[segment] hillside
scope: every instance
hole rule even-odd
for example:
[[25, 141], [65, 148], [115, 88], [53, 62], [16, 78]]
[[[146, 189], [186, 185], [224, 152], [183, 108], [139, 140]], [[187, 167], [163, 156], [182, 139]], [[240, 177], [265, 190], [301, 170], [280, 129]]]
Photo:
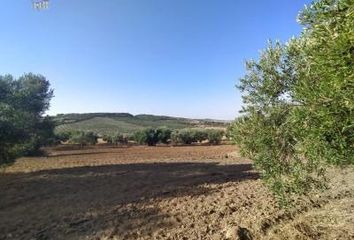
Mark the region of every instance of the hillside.
[[178, 129], [195, 127], [199, 127], [203, 128], [208, 127], [220, 127], [224, 128], [228, 126], [229, 121], [224, 121], [208, 119], [194, 119], [164, 116], [150, 115], [146, 114], [134, 115], [127, 113], [84, 113], [82, 114], [75, 113], [71, 114], [59, 114], [53, 117], [56, 124], [56, 131], [61, 132], [77, 130], [86, 131], [92, 131], [101, 134], [105, 134], [119, 131], [123, 133], [132, 133], [140, 129], [151, 127], [160, 127], [164, 126], [173, 129]]

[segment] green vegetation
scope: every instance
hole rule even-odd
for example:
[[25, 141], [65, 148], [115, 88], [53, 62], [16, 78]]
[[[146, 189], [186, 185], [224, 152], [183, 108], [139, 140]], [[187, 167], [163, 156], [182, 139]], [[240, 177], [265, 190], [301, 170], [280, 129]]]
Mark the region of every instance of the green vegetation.
[[54, 125], [50, 118], [42, 116], [49, 107], [50, 101], [53, 95], [53, 90], [50, 89], [50, 85], [46, 78], [42, 76], [29, 73], [22, 76], [17, 79], [10, 75], [0, 76], [0, 165], [12, 162], [17, 156], [30, 155], [38, 153], [41, 146], [54, 142], [54, 137], [53, 133]]
[[145, 144], [151, 146], [153, 146], [157, 144], [157, 143], [161, 143], [168, 144], [171, 137], [172, 130], [166, 127], [161, 127], [156, 129], [152, 128], [148, 128], [141, 130], [138, 131], [134, 133], [133, 138], [137, 143], [141, 144]]
[[69, 138], [69, 142], [73, 144], [78, 144], [81, 146], [91, 145], [95, 145], [97, 142], [97, 138], [98, 138], [96, 134], [92, 132], [88, 132], [78, 131], [77, 132], [73, 132], [71, 133]]
[[105, 141], [108, 143], [117, 145], [120, 144], [128, 144], [129, 136], [118, 132], [112, 135], [104, 136], [103, 139]]
[[284, 45], [278, 42], [270, 42], [267, 48], [262, 52], [258, 61], [251, 60], [246, 62], [247, 73], [240, 81], [239, 89], [243, 92], [244, 114], [241, 118], [236, 120], [231, 129], [231, 136], [234, 141], [241, 146], [242, 153], [254, 160], [256, 167], [261, 171], [263, 178], [280, 199], [282, 203], [286, 203], [287, 196], [292, 193], [302, 194], [313, 188], [324, 186], [324, 170], [328, 164], [343, 165], [354, 164], [354, 27], [354, 0], [320, 0], [313, 3], [310, 8], [305, 8], [298, 17], [304, 29], [300, 37], [291, 39], [288, 43]]
[[207, 138], [210, 144], [220, 144], [221, 141], [223, 136], [224, 136], [224, 132], [223, 130], [213, 129], [208, 129], [207, 132]]
[[172, 132], [171, 137], [171, 141], [172, 139], [173, 144], [191, 144], [194, 142], [196, 142], [194, 132], [190, 129], [184, 129], [180, 130], [177, 130]]
[[[166, 144], [172, 143], [176, 145], [179, 144], [189, 144], [201, 142], [207, 140], [211, 144], [219, 144], [224, 136], [224, 131], [217, 129], [192, 129], [188, 128], [179, 130], [173, 130], [166, 127], [161, 127], [157, 128], [147, 128], [137, 131], [133, 134], [131, 139], [137, 143], [143, 145], [154, 146], [159, 143]], [[103, 139], [109, 143], [114, 143], [111, 136], [105, 136]], [[127, 141], [123, 143], [127, 144], [128, 139], [126, 136]], [[122, 136], [122, 133], [117, 135]]]
[[70, 138], [71, 132], [60, 132], [55, 134], [56, 142], [56, 143], [67, 142]]
[[208, 139], [209, 139], [208, 136], [208, 131], [207, 131], [204, 129], [194, 129], [192, 130], [193, 140], [195, 142], [202, 142]]
[[211, 144], [218, 144], [221, 142], [223, 135], [224, 137], [224, 132], [223, 130], [215, 129], [183, 129], [181, 130], [176, 130], [172, 132], [171, 137], [171, 141], [175, 144], [189, 144], [201, 142], [207, 140]]
[[104, 117], [95, 117], [90, 119], [80, 121], [73, 123], [68, 124], [64, 124], [57, 126], [55, 130], [57, 133], [64, 132], [69, 132], [77, 130], [82, 131], [91, 131], [101, 135], [108, 135], [115, 132], [127, 133], [131, 133], [137, 130], [142, 129], [142, 127], [125, 121], [121, 121], [110, 118]]
[[172, 130], [166, 127], [161, 127], [156, 129], [157, 138], [160, 143], [164, 143], [165, 144], [169, 143], [169, 142], [171, 138]]
[[57, 126], [55, 130], [56, 133], [75, 131], [77, 130], [84, 131], [91, 131], [101, 135], [109, 135], [113, 132], [119, 132], [125, 134], [132, 134], [137, 131], [147, 128], [157, 128], [164, 126], [172, 130], [202, 126], [207, 127], [225, 127], [229, 124], [226, 122], [218, 122], [214, 120], [198, 120], [163, 116], [145, 115], [138, 115], [134, 116], [128, 113], [89, 113], [85, 114], [60, 114], [54, 117]]

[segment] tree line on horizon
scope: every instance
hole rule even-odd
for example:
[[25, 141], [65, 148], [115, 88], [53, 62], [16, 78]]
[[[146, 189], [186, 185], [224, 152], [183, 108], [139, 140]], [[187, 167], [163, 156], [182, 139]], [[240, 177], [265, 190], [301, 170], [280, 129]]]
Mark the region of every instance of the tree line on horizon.
[[[165, 127], [151, 128], [151, 127], [136, 131], [132, 134], [125, 134], [120, 132], [116, 132], [111, 134], [106, 134], [102, 136], [102, 140], [109, 144], [120, 145], [127, 145], [130, 141], [140, 145], [154, 146], [158, 144], [187, 145], [195, 143], [201, 143], [205, 141], [212, 145], [220, 144], [225, 134], [225, 131], [220, 129], [212, 129], [190, 128], [175, 130]], [[57, 143], [62, 142], [81, 145], [82, 146], [96, 144], [99, 137], [99, 135], [91, 131], [68, 131], [66, 132], [61, 132], [56, 134]]]

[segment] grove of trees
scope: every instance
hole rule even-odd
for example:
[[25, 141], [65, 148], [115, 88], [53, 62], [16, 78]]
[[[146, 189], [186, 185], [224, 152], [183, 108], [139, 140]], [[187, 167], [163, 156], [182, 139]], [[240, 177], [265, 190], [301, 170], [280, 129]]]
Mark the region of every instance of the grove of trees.
[[49, 107], [50, 101], [53, 96], [53, 91], [50, 87], [49, 81], [43, 76], [30, 73], [23, 75], [16, 79], [10, 75], [0, 76], [0, 165], [10, 163], [17, 157], [25, 155], [29, 155], [38, 153], [41, 146], [51, 143], [54, 139], [53, 129], [54, 125], [50, 118], [43, 115]]
[[277, 42], [269, 42], [267, 48], [263, 50], [258, 60], [251, 60], [246, 62], [246, 74], [240, 81], [238, 87], [243, 93], [243, 115], [235, 121], [231, 129], [231, 136], [236, 144], [240, 144], [243, 154], [253, 159], [257, 168], [261, 171], [263, 178], [280, 199], [285, 202], [289, 193], [304, 193], [310, 189], [324, 186], [324, 172], [328, 165], [342, 165], [354, 164], [354, 0], [321, 0], [313, 2], [311, 6], [304, 9], [298, 16], [298, 20], [303, 26], [303, 31], [299, 37], [293, 38], [284, 44]]
[[224, 137], [224, 132], [223, 130], [215, 129], [183, 129], [181, 130], [175, 130], [171, 135], [171, 139], [172, 143], [177, 144], [185, 144], [200, 143], [206, 140], [211, 144], [218, 144], [221, 142], [223, 135]]
[[[205, 142], [213, 145], [220, 144], [225, 134], [224, 130], [218, 129], [184, 128], [186, 129], [175, 130], [165, 127], [160, 127], [158, 128], [147, 128], [136, 131], [134, 134], [128, 134], [117, 132], [102, 136], [102, 140], [109, 144], [120, 145], [127, 145], [130, 141], [142, 145], [154, 146], [158, 144], [189, 145], [189, 144]], [[81, 146], [92, 145], [96, 144], [99, 137], [98, 134], [88, 131], [73, 131], [69, 132], [60, 132], [55, 134], [55, 143], [65, 143], [76, 144]]]
[[[103, 136], [103, 140], [110, 144], [121, 145], [128, 144], [129, 140], [142, 145], [154, 146], [157, 144], [164, 144], [183, 145], [195, 143], [200, 143], [207, 140], [211, 144], [219, 144], [222, 140], [223, 136], [225, 135], [223, 130], [215, 129], [197, 129], [189, 128], [178, 130], [173, 130], [169, 128], [165, 127], [161, 127], [157, 128], [147, 128], [136, 131], [134, 134], [130, 135], [124, 134], [119, 132]], [[61, 141], [68, 141], [71, 143], [80, 144], [78, 140], [73, 141], [73, 138], [77, 138], [82, 139], [84, 135], [84, 132], [73, 132], [64, 132], [56, 134], [57, 138]], [[78, 135], [78, 133], [80, 133], [81, 138]], [[95, 145], [95, 142], [90, 143]]]

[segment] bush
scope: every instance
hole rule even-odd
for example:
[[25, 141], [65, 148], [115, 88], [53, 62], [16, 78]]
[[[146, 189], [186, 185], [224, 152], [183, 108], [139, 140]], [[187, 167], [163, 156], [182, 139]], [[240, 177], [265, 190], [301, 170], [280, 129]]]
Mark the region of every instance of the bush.
[[208, 139], [208, 134], [207, 130], [203, 129], [193, 129], [192, 132], [192, 134], [194, 134], [193, 140], [196, 142], [201, 142]]
[[71, 133], [72, 132], [60, 132], [55, 134], [56, 142], [58, 143], [62, 142], [66, 142], [70, 139]]
[[195, 135], [194, 131], [190, 129], [183, 129], [181, 130], [175, 130], [171, 135], [171, 139], [174, 144], [190, 144], [194, 142], [196, 142]]
[[155, 146], [158, 142], [159, 141], [157, 132], [155, 129], [151, 128], [147, 128], [147, 129], [140, 130], [134, 133], [134, 140], [138, 143], [143, 145], [145, 144], [149, 146]]
[[158, 142], [166, 144], [170, 142], [168, 141], [172, 138], [171, 137], [172, 130], [166, 127], [162, 127], [157, 129], [156, 130], [156, 131]]
[[193, 144], [191, 143], [196, 142], [194, 131], [190, 129], [181, 129], [183, 130], [179, 131], [179, 139], [181, 143], [186, 144]]
[[215, 129], [209, 129], [205, 132], [207, 133], [207, 138], [210, 144], [220, 144], [221, 141], [223, 136], [224, 136], [224, 132], [223, 130]]
[[178, 144], [180, 140], [179, 139], [179, 130], [174, 130], [173, 132], [172, 130], [171, 136], [171, 140], [172, 144], [176, 145], [177, 144]]
[[88, 132], [79, 131], [71, 133], [70, 137], [69, 142], [73, 144], [79, 144], [80, 146], [91, 145], [95, 145], [97, 142], [97, 138], [98, 138], [96, 134], [92, 132]]
[[171, 130], [166, 127], [162, 127], [156, 129], [152, 128], [148, 128], [146, 129], [140, 130], [134, 133], [133, 137], [134, 141], [135, 141], [140, 144], [145, 144], [150, 146], [154, 146], [158, 143], [162, 143], [167, 144], [171, 138], [171, 136], [172, 130]]
[[192, 129], [186, 128], [188, 129], [177, 130], [173, 131], [171, 135], [171, 139], [174, 144], [190, 144], [204, 141], [205, 140], [209, 140], [209, 143], [214, 144], [219, 144], [221, 141], [224, 134], [225, 133], [221, 130], [215, 129]]
[[128, 136], [121, 133], [116, 133], [116, 134], [105, 136], [103, 138], [104, 141], [107, 141], [107, 143], [118, 145], [119, 144], [127, 144], [128, 142]]

